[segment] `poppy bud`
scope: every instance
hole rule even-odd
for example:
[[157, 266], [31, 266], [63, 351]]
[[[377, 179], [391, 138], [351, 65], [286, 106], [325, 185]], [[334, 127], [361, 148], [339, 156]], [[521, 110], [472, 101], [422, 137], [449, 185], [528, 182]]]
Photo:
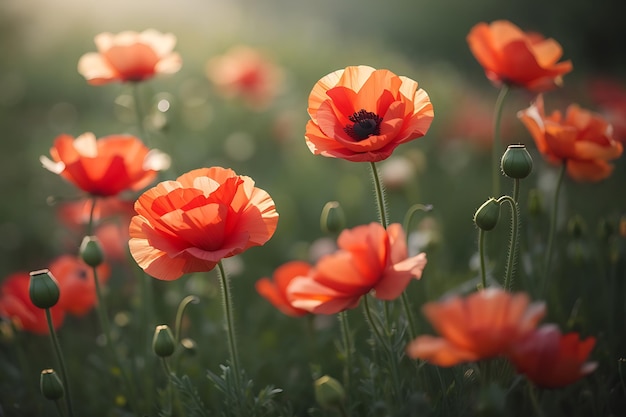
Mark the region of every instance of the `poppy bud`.
[[39, 270], [30, 272], [29, 296], [33, 304], [38, 307], [44, 309], [53, 307], [58, 302], [60, 295], [60, 291], [57, 281], [48, 269]]
[[501, 170], [508, 177], [516, 179], [522, 179], [527, 177], [531, 173], [533, 165], [532, 159], [524, 144], [515, 144], [513, 145], [509, 145], [501, 160]]
[[613, 236], [615, 232], [615, 229], [613, 225], [608, 219], [602, 218], [598, 224], [597, 234], [599, 239], [604, 242], [608, 242]]
[[104, 256], [99, 240], [94, 236], [85, 236], [81, 243], [79, 252], [82, 259], [86, 264], [92, 267], [96, 267], [102, 264], [104, 260]]
[[324, 233], [333, 234], [337, 234], [343, 230], [345, 226], [345, 215], [343, 210], [339, 202], [335, 201], [330, 201], [325, 204], [322, 210], [320, 221], [321, 228]]
[[586, 225], [582, 217], [577, 215], [578, 216], [574, 216], [569, 220], [567, 229], [570, 235], [575, 239], [580, 238], [585, 235], [586, 229]]
[[164, 358], [171, 356], [174, 352], [176, 344], [174, 337], [168, 325], [158, 325], [156, 327], [153, 339], [153, 350], [157, 356]]
[[197, 344], [193, 339], [189, 338], [183, 338], [180, 342], [181, 345], [184, 349], [184, 351], [187, 355], [192, 356], [196, 354], [197, 352]]
[[341, 384], [335, 379], [326, 375], [318, 379], [314, 383], [314, 391], [316, 400], [322, 408], [327, 409], [341, 406], [346, 396], [345, 391]]
[[40, 390], [45, 398], [51, 400], [57, 400], [63, 397], [64, 393], [64, 388], [61, 381], [56, 373], [53, 369], [46, 369], [42, 371], [40, 377]]
[[543, 200], [541, 195], [538, 189], [530, 189], [528, 196], [528, 210], [531, 215], [539, 216], [543, 211]]
[[491, 230], [496, 226], [499, 219], [500, 209], [500, 204], [494, 198], [490, 198], [477, 210], [474, 216], [474, 221], [476, 225], [480, 228], [485, 231]]

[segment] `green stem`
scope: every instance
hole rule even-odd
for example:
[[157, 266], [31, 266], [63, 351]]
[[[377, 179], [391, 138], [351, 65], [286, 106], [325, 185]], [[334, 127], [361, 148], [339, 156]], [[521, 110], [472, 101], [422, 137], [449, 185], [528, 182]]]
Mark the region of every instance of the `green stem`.
[[544, 277], [542, 293], [545, 294], [550, 275], [550, 267], [554, 237], [556, 227], [558, 211], [558, 206], [560, 190], [562, 185], [567, 166], [566, 161], [563, 161], [559, 174], [555, 191], [550, 222], [549, 236], [546, 251], [544, 266]]
[[414, 216], [419, 212], [429, 212], [433, 210], [433, 206], [429, 204], [430, 205], [419, 204], [415, 204], [410, 207], [406, 214], [404, 219], [403, 226], [404, 230], [408, 233], [409, 228]]
[[[185, 310], [189, 304], [196, 304], [199, 302], [199, 298], [194, 295], [189, 295], [184, 298], [180, 303], [177, 310], [175, 321], [175, 339], [177, 346], [180, 344], [181, 338], [180, 334], [181, 332], [182, 322]], [[177, 355], [174, 364], [174, 369], [175, 373], [178, 370], [180, 355]]]
[[240, 373], [238, 353], [235, 336], [234, 325], [234, 317], [229, 280], [221, 261], [217, 263], [221, 285], [223, 308], [227, 333], [231, 364], [235, 377], [237, 391], [240, 392], [240, 383], [241, 375]]
[[479, 227], [479, 234], [478, 238], [479, 252], [480, 266], [481, 280], [483, 289], [487, 288], [486, 272], [485, 257], [485, 249], [484, 251], [485, 243], [484, 245], [485, 237], [485, 233], [483, 229]]
[[515, 202], [518, 202], [519, 200], [520, 182], [521, 181], [517, 178], [514, 179], [513, 190], [513, 198]]
[[384, 192], [384, 188], [381, 182], [379, 177], [378, 170], [374, 162], [370, 162], [371, 174], [374, 185], [377, 202], [378, 210], [379, 220], [382, 226], [386, 229], [388, 225], [386, 208]]
[[97, 198], [96, 196], [92, 196], [91, 200], [91, 204], [88, 223], [87, 226], [87, 235], [90, 236], [93, 234], [94, 217], [96, 204], [97, 204]]
[[165, 410], [167, 416], [172, 416], [173, 404], [173, 389], [171, 379], [172, 381], [172, 373], [168, 364], [167, 358], [163, 357], [162, 362], [163, 368], [167, 378], [167, 382], [168, 400], [167, 410]]
[[343, 311], [338, 314], [338, 317], [340, 322], [345, 352], [345, 358], [346, 360], [344, 376], [345, 380], [346, 392], [350, 393], [351, 385], [352, 356], [353, 345], [347, 313], [346, 311]]
[[135, 107], [135, 114], [136, 112], [138, 126], [141, 137], [148, 143], [150, 142], [149, 138], [146, 131], [144, 124], [144, 117], [145, 119], [143, 108], [141, 102], [141, 97], [139, 89], [139, 83], [133, 83], [132, 89], [133, 91], [133, 99]]
[[73, 417], [73, 410], [71, 400], [70, 390], [68, 380], [68, 375], [65, 363], [60, 344], [57, 337], [56, 332], [53, 325], [51, 314], [49, 308], [45, 308], [45, 313], [49, 331], [55, 353], [61, 369], [61, 373], [62, 381], [65, 389], [65, 393], [64, 397], [69, 417]]
[[401, 299], [404, 311], [409, 325], [408, 328], [410, 340], [414, 340], [417, 336], [417, 332], [415, 322], [409, 300], [408, 301], [408, 296], [405, 291], [401, 295]]
[[505, 195], [496, 200], [500, 205], [504, 200], [510, 205], [512, 214], [511, 229], [508, 254], [507, 255], [507, 259], [504, 282], [503, 286], [505, 290], [511, 290], [517, 256], [517, 249], [519, 218], [519, 208], [516, 202], [512, 197]]
[[543, 417], [544, 414], [542, 410], [541, 411], [540, 401], [537, 395], [536, 388], [529, 382], [527, 385], [529, 398], [536, 416], [539, 417]]
[[494, 113], [494, 125], [492, 151], [492, 194], [494, 197], [500, 195], [500, 176], [501, 178], [500, 170], [501, 146], [500, 129], [504, 100], [509, 90], [509, 86], [505, 83], [500, 90], [499, 94], [496, 101]]
[[58, 413], [59, 413], [60, 416], [64, 416], [65, 415], [62, 409], [60, 400], [55, 400], [54, 402]]

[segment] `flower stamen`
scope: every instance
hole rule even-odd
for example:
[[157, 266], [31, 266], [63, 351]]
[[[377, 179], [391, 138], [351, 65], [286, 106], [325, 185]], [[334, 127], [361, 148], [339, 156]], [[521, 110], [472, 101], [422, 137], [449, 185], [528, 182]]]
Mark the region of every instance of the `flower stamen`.
[[348, 118], [354, 125], [346, 125], [344, 130], [349, 136], [357, 141], [360, 141], [365, 139], [372, 135], [380, 135], [380, 125], [383, 119], [375, 113], [366, 111], [365, 109], [361, 109]]

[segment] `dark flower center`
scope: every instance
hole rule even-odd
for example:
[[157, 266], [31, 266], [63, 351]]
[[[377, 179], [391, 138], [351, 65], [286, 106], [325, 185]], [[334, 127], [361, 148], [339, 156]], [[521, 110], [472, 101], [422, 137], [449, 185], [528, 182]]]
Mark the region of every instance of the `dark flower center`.
[[349, 136], [357, 141], [360, 141], [365, 139], [372, 135], [380, 135], [380, 125], [383, 119], [383, 118], [372, 112], [367, 112], [364, 108], [353, 114], [349, 119], [354, 125], [346, 125], [344, 130]]

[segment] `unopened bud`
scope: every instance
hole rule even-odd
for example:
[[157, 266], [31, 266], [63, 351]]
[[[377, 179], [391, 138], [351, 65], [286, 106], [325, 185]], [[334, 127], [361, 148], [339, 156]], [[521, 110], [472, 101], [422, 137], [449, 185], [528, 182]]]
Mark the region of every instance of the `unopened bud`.
[[46, 399], [53, 400], [57, 400], [63, 397], [64, 393], [64, 388], [61, 381], [56, 373], [53, 369], [46, 369], [41, 372], [40, 379], [40, 389], [43, 395]]
[[102, 264], [104, 260], [104, 256], [103, 251], [100, 244], [98, 240], [95, 236], [85, 236], [80, 246], [79, 252], [82, 259], [86, 264], [92, 267], [96, 267]]
[[156, 327], [153, 339], [153, 350], [157, 356], [162, 357], [167, 357], [171, 356], [174, 352], [176, 345], [174, 337], [168, 325], [158, 325]]
[[480, 228], [485, 231], [491, 230], [496, 226], [499, 219], [500, 209], [500, 204], [494, 198], [490, 198], [477, 210], [474, 216], [474, 221], [476, 225]]
[[321, 407], [325, 409], [342, 406], [344, 400], [346, 395], [343, 386], [335, 379], [327, 375], [317, 379], [314, 383], [314, 391], [316, 400]]
[[533, 165], [532, 159], [524, 144], [515, 144], [513, 145], [509, 145], [501, 160], [501, 170], [508, 177], [516, 179], [522, 179], [527, 177], [531, 173]]
[[33, 304], [38, 307], [44, 309], [53, 307], [58, 302], [60, 295], [60, 291], [57, 281], [48, 269], [39, 270], [30, 272], [29, 296]]
[[339, 202], [335, 201], [330, 201], [325, 204], [322, 210], [320, 221], [321, 228], [324, 233], [334, 234], [338, 234], [344, 229], [346, 221], [344, 212]]
[[570, 235], [575, 239], [580, 238], [586, 233], [586, 225], [584, 221], [581, 216], [576, 215], [569, 219], [567, 228]]
[[615, 232], [615, 228], [612, 223], [608, 219], [602, 218], [599, 222], [597, 232], [598, 237], [601, 241], [606, 242], [610, 240], [613, 236]]
[[180, 342], [180, 343], [184, 350], [185, 354], [190, 355], [188, 356], [193, 356], [196, 354], [198, 349], [197, 344], [193, 339], [189, 338], [183, 338]]

